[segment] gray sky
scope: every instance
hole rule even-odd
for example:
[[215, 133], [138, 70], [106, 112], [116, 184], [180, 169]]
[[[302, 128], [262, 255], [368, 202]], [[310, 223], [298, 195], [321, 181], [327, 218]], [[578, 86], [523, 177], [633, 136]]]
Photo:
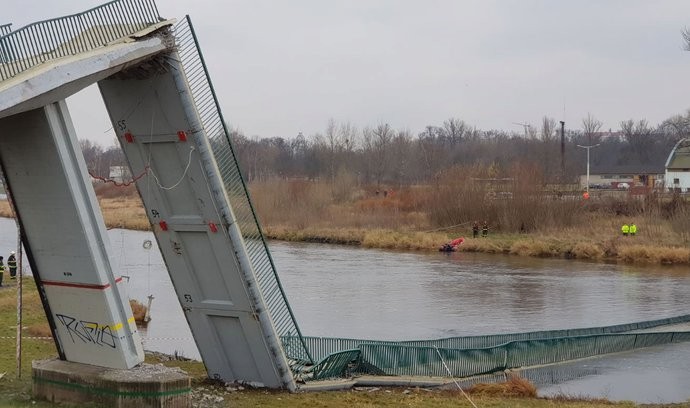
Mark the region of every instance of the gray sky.
[[[690, 0], [637, 1], [633, 0], [505, 0], [499, 1], [423, 0], [294, 0], [288, 1], [158, 0], [159, 11], [166, 18], [178, 18], [191, 14], [226, 119], [248, 135], [294, 137], [299, 131], [307, 135], [323, 131], [329, 118], [363, 127], [387, 122], [397, 129], [407, 128], [416, 134], [429, 124], [437, 125], [454, 116], [482, 129], [523, 130], [516, 122], [527, 122], [537, 126], [544, 115], [565, 121], [568, 128], [581, 128], [581, 119], [589, 113], [604, 122], [604, 129], [617, 128], [620, 120], [645, 118], [653, 124], [690, 108], [690, 52], [684, 51], [680, 31], [690, 24]], [[104, 2], [91, 0], [50, 1], [44, 0], [3, 0], [1, 23], [12, 21], [14, 30], [33, 21], [79, 12]], [[92, 87], [68, 100], [79, 138], [88, 138], [109, 146], [115, 140], [98, 92]]]

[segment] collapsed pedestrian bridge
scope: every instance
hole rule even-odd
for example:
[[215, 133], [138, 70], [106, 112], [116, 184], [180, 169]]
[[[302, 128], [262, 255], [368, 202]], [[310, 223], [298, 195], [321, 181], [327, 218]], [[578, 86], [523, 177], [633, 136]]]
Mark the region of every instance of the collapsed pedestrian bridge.
[[299, 382], [360, 374], [466, 377], [518, 367], [550, 363], [690, 339], [687, 332], [638, 333], [639, 329], [690, 321], [690, 316], [612, 327], [402, 342], [304, 337], [299, 330], [255, 215], [190, 17], [177, 22], [161, 17], [153, 0], [116, 0], [79, 14], [34, 23], [15, 31], [0, 25], [0, 159], [5, 185], [13, 200], [26, 251], [61, 360], [129, 370], [143, 361], [143, 350], [121, 278], [113, 266], [110, 245], [65, 99], [87, 86], [97, 83], [119, 142], [126, 157], [184, 314], [211, 378], [295, 391]]

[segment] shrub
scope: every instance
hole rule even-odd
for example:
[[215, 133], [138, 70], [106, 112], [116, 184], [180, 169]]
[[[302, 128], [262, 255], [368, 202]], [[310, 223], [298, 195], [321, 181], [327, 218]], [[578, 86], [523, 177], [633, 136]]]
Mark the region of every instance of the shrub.
[[597, 245], [589, 242], [579, 242], [575, 244], [572, 250], [572, 254], [577, 258], [582, 259], [601, 259], [604, 255], [604, 250]]
[[467, 391], [472, 394], [486, 396], [535, 398], [537, 395], [537, 389], [535, 385], [528, 380], [513, 374], [509, 376], [508, 380], [506, 382], [498, 383], [480, 383], [474, 385]]
[[144, 319], [148, 308], [141, 303], [131, 298], [129, 302], [132, 309], [134, 319], [137, 324], [141, 325], [147, 323]]

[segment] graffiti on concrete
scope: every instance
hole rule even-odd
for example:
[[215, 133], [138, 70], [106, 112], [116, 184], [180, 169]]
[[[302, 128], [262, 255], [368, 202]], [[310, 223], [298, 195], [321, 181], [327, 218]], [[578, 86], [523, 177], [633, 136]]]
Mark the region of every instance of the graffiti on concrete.
[[84, 321], [73, 317], [61, 314], [56, 314], [57, 320], [64, 325], [73, 342], [76, 342], [75, 338], [80, 340], [85, 343], [91, 343], [100, 346], [107, 346], [112, 348], [116, 348], [116, 337], [110, 325], [101, 325], [95, 322]]

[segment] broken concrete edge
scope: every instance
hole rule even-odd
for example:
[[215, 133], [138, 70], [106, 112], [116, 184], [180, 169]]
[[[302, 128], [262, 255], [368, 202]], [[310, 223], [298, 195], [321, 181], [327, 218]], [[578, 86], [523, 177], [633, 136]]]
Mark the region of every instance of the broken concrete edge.
[[493, 373], [489, 373], [466, 377], [445, 377], [417, 376], [403, 375], [399, 376], [391, 375], [364, 375], [341, 379], [335, 378], [304, 383], [300, 385], [298, 392], [308, 392], [331, 391], [351, 389], [357, 387], [404, 387], [446, 389], [457, 389], [458, 385], [464, 388], [469, 385], [485, 382], [490, 383], [507, 381], [511, 374], [521, 370], [506, 370]]
[[298, 392], [307, 392], [332, 391], [350, 389], [356, 387], [442, 387], [454, 384], [453, 379], [449, 378], [396, 376], [362, 376], [357, 378], [347, 379], [323, 380], [305, 383], [300, 386]]

